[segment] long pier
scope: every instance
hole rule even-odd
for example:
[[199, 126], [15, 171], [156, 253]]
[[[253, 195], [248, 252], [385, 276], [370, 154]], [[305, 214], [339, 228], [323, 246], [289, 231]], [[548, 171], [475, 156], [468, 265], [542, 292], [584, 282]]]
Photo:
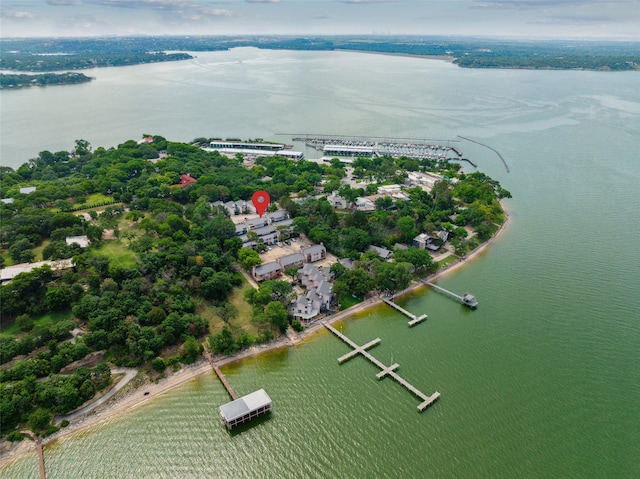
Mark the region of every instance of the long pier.
[[408, 323], [408, 327], [412, 327], [428, 318], [427, 314], [423, 314], [419, 316], [413, 314], [406, 310], [389, 299], [383, 298], [383, 301], [390, 306], [394, 308], [403, 314], [411, 319]]
[[219, 368], [215, 363], [211, 354], [207, 352], [205, 354], [212, 368], [217, 375], [223, 385], [233, 400], [239, 399], [237, 395], [231, 386], [228, 382], [226, 378]]
[[420, 413], [438, 399], [441, 394], [437, 391], [429, 396], [423, 393], [395, 372], [399, 365], [397, 362], [388, 367], [370, 354], [365, 350], [380, 342], [380, 338], [375, 339], [362, 346], [359, 346], [330, 325], [323, 322], [322, 324], [340, 339], [353, 348], [353, 351], [342, 356], [338, 360], [340, 364], [354, 357], [359, 354], [363, 356], [375, 365], [381, 370], [375, 377], [379, 380], [387, 376], [391, 377], [397, 382], [423, 401], [417, 407]]
[[32, 431], [28, 430], [22, 430], [21, 433], [28, 435], [33, 439], [36, 445], [36, 449], [38, 457], [39, 469], [39, 475], [40, 479], [46, 479], [46, 478], [43, 449], [42, 443], [40, 438], [33, 433]]
[[437, 285], [433, 283], [423, 280], [424, 284], [431, 287], [437, 291], [459, 302], [464, 305], [469, 307], [473, 309], [477, 307], [478, 303], [474, 296], [469, 293], [466, 293], [462, 296], [459, 295]]

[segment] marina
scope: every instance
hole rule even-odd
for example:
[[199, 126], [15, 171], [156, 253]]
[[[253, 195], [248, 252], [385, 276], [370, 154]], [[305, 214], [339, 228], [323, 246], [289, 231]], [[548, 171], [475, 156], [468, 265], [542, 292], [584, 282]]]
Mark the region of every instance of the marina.
[[383, 156], [404, 157], [420, 159], [437, 159], [441, 160], [452, 159], [462, 159], [469, 162], [475, 166], [473, 162], [462, 158], [462, 152], [457, 148], [449, 145], [447, 140], [447, 145], [412, 139], [375, 138], [332, 136], [321, 136], [308, 135], [294, 137], [293, 141], [303, 142], [308, 146], [323, 152], [324, 156], [352, 157], [356, 156], [369, 157], [379, 157]]
[[389, 376], [416, 396], [423, 401], [416, 407], [420, 413], [435, 402], [440, 397], [440, 393], [436, 391], [431, 395], [427, 395], [423, 393], [395, 372], [399, 365], [397, 362], [387, 367], [365, 350], [380, 342], [380, 338], [375, 339], [362, 346], [359, 346], [337, 330], [327, 323], [322, 323], [326, 328], [351, 347], [354, 349], [350, 352], [337, 359], [340, 364], [360, 354], [371, 362], [381, 370], [375, 377], [379, 380]]

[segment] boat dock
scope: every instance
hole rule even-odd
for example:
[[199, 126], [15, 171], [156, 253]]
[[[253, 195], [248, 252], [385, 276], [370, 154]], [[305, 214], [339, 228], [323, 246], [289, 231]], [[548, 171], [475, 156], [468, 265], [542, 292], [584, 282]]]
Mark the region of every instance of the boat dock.
[[212, 368], [217, 375], [223, 385], [233, 400], [239, 399], [237, 395], [229, 383], [224, 375], [215, 363], [211, 355], [208, 351], [205, 355], [209, 362]]
[[354, 350], [338, 358], [340, 365], [347, 360], [353, 358], [359, 353], [375, 365], [381, 370], [375, 377], [379, 380], [387, 376], [391, 377], [397, 382], [423, 401], [417, 407], [419, 412], [421, 412], [435, 402], [439, 398], [440, 393], [436, 391], [432, 395], [428, 396], [416, 388], [411, 384], [396, 373], [395, 370], [400, 366], [397, 362], [388, 367], [370, 354], [365, 350], [381, 342], [379, 337], [361, 346], [359, 346], [337, 330], [325, 322], [321, 323], [330, 331], [348, 345]]
[[427, 314], [423, 314], [419, 316], [413, 314], [406, 310], [389, 299], [383, 298], [383, 301], [403, 314], [411, 319], [408, 323], [408, 327], [412, 327], [428, 318]]
[[472, 294], [466, 293], [462, 296], [459, 295], [428, 281], [423, 281], [423, 283], [441, 293], [459, 302], [464, 305], [474, 309], [478, 306], [478, 302]]

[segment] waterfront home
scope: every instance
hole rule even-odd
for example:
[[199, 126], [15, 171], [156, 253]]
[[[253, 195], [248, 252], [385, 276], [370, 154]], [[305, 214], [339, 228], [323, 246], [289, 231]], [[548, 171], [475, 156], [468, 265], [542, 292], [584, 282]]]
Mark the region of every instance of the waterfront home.
[[440, 249], [440, 245], [434, 242], [434, 238], [433, 238], [425, 233], [421, 233], [415, 237], [412, 242], [412, 246], [419, 249], [427, 249], [431, 251], [436, 251]]

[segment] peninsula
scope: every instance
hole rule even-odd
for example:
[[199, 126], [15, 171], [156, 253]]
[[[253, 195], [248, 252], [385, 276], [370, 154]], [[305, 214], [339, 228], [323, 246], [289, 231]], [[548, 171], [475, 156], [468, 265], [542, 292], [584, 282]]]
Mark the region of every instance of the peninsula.
[[[389, 140], [374, 151], [360, 145], [364, 139], [342, 140], [330, 156], [307, 160], [282, 144], [257, 140], [198, 138], [189, 144], [173, 142], [159, 136], [143, 135], [142, 140], [129, 140], [113, 148], [94, 147], [80, 139], [71, 151], [43, 152], [16, 170], [4, 167], [0, 171], [2, 257], [0, 304], [3, 321], [0, 338], [2, 433], [8, 440], [19, 440], [25, 427], [46, 437], [79, 418], [74, 412], [110, 388], [113, 376], [138, 367], [146, 381], [160, 379], [178, 370], [199, 371], [203, 350], [228, 360], [278, 345], [284, 345], [321, 327], [319, 319], [333, 321], [378, 301], [381, 296], [423, 286], [419, 280], [465, 261], [496, 235], [507, 219], [499, 199], [511, 196], [498, 182], [477, 171], [466, 173], [458, 162], [461, 152], [436, 145], [420, 145], [415, 157], [383, 154], [403, 145]], [[249, 200], [256, 190], [266, 190], [273, 200], [263, 218], [256, 214]]]

